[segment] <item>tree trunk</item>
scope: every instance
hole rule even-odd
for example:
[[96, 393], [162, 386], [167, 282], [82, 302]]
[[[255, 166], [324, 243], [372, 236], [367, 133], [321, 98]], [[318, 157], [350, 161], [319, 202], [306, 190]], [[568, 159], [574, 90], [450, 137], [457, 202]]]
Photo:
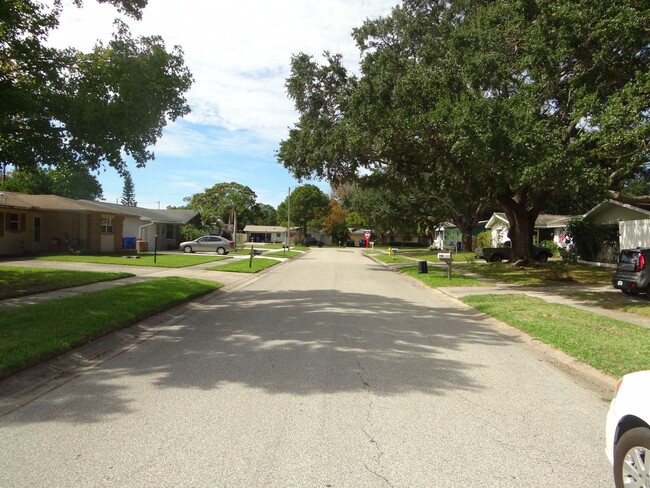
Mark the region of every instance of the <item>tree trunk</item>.
[[[513, 198], [497, 198], [498, 203], [502, 206], [506, 214], [509, 224], [508, 237], [510, 238], [512, 247], [511, 262], [522, 261], [525, 263], [529, 262], [533, 256], [533, 240], [534, 226], [540, 211], [540, 205], [532, 205], [532, 208], [527, 209], [528, 204], [525, 191]], [[543, 194], [537, 200], [543, 200]]]

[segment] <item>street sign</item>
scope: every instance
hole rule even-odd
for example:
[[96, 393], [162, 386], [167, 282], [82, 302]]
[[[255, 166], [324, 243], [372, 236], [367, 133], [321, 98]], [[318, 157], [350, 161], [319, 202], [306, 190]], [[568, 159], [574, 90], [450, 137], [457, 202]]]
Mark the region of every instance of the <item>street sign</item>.
[[366, 239], [369, 239], [371, 235], [371, 233], [369, 232], [365, 232], [365, 234], [364, 234]]

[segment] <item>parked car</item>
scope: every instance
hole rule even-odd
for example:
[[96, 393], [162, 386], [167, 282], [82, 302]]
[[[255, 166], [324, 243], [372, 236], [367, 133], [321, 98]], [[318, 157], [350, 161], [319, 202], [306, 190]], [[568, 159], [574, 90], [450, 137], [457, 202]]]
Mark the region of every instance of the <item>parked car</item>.
[[350, 239], [349, 239], [345, 241], [345, 246], [348, 247], [355, 247], [354, 241]]
[[315, 238], [310, 236], [310, 237], [305, 238], [302, 242], [303, 245], [308, 247], [314, 245], [320, 247], [318, 248], [323, 247], [324, 243], [320, 241]]
[[225, 255], [235, 250], [235, 243], [223, 237], [211, 235], [203, 236], [191, 241], [182, 242], [179, 247], [179, 249], [186, 253], [203, 252], [207, 252], [209, 251], [216, 252], [221, 255]]
[[644, 487], [650, 486], [650, 371], [642, 371], [625, 375], [617, 384], [615, 397], [612, 401], [606, 419], [606, 454], [613, 467], [613, 475], [616, 488], [621, 488], [625, 486]]
[[650, 284], [650, 249], [644, 248], [638, 248], [636, 249], [627, 249], [621, 250], [619, 254], [617, 268], [614, 276], [612, 279], [612, 285], [617, 289], [628, 295], [637, 295], [642, 292], [648, 293], [648, 287]]

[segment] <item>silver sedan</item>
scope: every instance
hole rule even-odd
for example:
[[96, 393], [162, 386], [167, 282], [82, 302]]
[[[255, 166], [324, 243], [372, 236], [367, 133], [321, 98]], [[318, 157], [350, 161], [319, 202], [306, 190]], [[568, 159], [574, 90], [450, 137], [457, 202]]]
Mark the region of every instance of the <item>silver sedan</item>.
[[225, 238], [218, 236], [208, 235], [210, 236], [203, 236], [191, 241], [182, 242], [179, 247], [180, 250], [186, 253], [203, 252], [216, 252], [221, 255], [224, 255], [231, 251], [235, 251], [235, 243]]

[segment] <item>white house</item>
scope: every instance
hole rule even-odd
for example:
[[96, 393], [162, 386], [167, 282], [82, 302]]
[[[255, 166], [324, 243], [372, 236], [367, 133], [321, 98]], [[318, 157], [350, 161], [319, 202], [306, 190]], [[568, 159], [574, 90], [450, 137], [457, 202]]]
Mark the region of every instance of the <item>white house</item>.
[[[548, 214], [540, 213], [534, 225], [534, 240], [539, 243], [550, 239], [560, 246], [564, 246], [564, 238], [567, 226], [570, 221], [576, 218], [575, 216]], [[497, 247], [509, 241], [508, 234], [509, 224], [505, 213], [498, 212], [493, 214], [486, 224], [486, 229], [491, 231], [492, 237], [492, 245]]]
[[619, 224], [619, 244], [620, 248], [650, 247], [650, 205], [633, 205], [620, 202], [613, 200], [607, 200], [595, 206], [584, 215], [584, 219], [595, 223], [608, 224]]

